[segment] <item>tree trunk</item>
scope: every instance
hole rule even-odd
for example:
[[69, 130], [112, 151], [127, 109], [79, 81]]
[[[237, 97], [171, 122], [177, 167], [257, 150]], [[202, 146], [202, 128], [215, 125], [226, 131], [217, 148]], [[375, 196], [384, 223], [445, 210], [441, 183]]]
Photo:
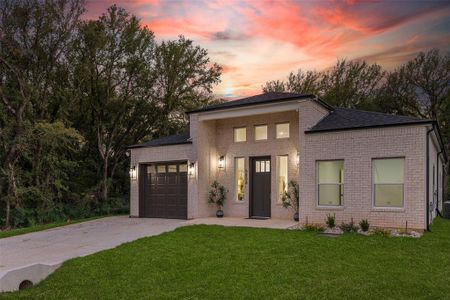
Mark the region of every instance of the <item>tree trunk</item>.
[[102, 187], [102, 200], [106, 201], [108, 197], [108, 157], [106, 156], [104, 160], [103, 170]]

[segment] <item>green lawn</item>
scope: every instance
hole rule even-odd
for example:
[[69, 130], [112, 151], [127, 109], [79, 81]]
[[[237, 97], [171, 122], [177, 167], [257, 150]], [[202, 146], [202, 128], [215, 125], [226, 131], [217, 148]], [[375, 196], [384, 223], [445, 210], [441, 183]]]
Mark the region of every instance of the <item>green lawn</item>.
[[243, 228], [231, 228], [201, 225], [180, 228], [173, 232], [150, 238], [146, 238], [86, 257], [70, 260], [46, 280], [31, 289], [3, 296], [7, 298], [76, 299], [140, 299], [145, 298], [236, 299], [278, 298], [361, 299], [446, 299], [450, 298], [448, 290], [450, 279], [450, 220], [436, 219], [432, 232], [419, 239], [375, 236], [367, 237], [349, 233], [337, 238], [322, 237], [310, 232]]
[[70, 223], [66, 222], [60, 222], [44, 224], [27, 227], [14, 229], [10, 230], [0, 231], [0, 239], [3, 238], [20, 235], [28, 233], [35, 232], [62, 226], [79, 223], [83, 222], [97, 219], [102, 218], [108, 216], [94, 216], [96, 217], [84, 218], [85, 219], [72, 220]]

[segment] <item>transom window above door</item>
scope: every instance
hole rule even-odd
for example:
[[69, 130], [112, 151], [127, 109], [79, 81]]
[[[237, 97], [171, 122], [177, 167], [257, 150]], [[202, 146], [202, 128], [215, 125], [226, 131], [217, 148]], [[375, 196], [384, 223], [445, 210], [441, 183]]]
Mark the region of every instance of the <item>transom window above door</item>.
[[270, 171], [271, 166], [270, 165], [270, 160], [257, 160], [259, 161], [255, 161], [256, 166], [255, 167], [255, 172], [258, 173], [269, 173]]
[[255, 141], [263, 140], [267, 140], [268, 138], [268, 126], [266, 125], [255, 125], [254, 127], [254, 131]]
[[246, 140], [246, 127], [237, 127], [239, 128], [234, 128], [234, 142], [245, 142]]

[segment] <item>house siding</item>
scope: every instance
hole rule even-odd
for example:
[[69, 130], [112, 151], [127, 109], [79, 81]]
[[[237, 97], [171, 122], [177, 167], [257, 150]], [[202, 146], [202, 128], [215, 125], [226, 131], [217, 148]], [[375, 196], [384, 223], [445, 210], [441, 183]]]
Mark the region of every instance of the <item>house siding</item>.
[[[337, 223], [348, 222], [352, 219], [357, 223], [362, 219], [368, 219], [371, 225], [377, 227], [405, 227], [407, 221], [409, 228], [425, 229], [425, 199], [426, 181], [425, 177], [426, 155], [426, 126], [404, 126], [397, 127], [366, 129], [305, 135], [304, 158], [301, 162], [300, 171], [302, 179], [302, 185], [300, 189], [300, 223], [324, 223], [327, 213], [336, 214]], [[404, 208], [398, 209], [388, 209], [374, 208], [372, 196], [372, 158], [405, 157], [404, 198]], [[318, 207], [317, 203], [316, 180], [316, 160], [344, 159], [344, 198], [342, 207], [330, 208]]]
[[[224, 210], [226, 216], [235, 217], [249, 217], [249, 189], [250, 185], [249, 178], [250, 166], [249, 162], [251, 157], [265, 156], [271, 156], [271, 216], [274, 218], [292, 218], [293, 212], [282, 207], [278, 201], [276, 181], [276, 157], [279, 155], [288, 155], [288, 181], [293, 180], [298, 181], [297, 153], [298, 149], [298, 114], [295, 110], [286, 112], [217, 120], [216, 133], [217, 138], [216, 142], [217, 150], [216, 162], [220, 154], [225, 156], [226, 166], [224, 170], [217, 171], [217, 179], [228, 191], [227, 199]], [[244, 157], [247, 174], [246, 179], [244, 200], [238, 203], [235, 198], [235, 178], [234, 159], [238, 157]], [[276, 123], [290, 122], [290, 137], [287, 139], [276, 139]], [[254, 125], [261, 125], [268, 124], [268, 139], [263, 141], [254, 141]], [[243, 142], [235, 143], [233, 139], [233, 127], [247, 127], [247, 141]], [[217, 169], [216, 164], [213, 169]]]

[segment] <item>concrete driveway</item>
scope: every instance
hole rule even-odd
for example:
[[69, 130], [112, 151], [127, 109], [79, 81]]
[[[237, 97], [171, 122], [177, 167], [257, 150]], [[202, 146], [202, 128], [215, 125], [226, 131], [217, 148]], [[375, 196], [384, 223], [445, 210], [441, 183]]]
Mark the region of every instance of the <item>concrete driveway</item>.
[[123, 243], [173, 230], [185, 224], [187, 220], [159, 219], [147, 219], [129, 218], [125, 216], [114, 216], [56, 228], [9, 238], [0, 239], [0, 291], [8, 291], [17, 290], [19, 286], [24, 280], [28, 280], [35, 284], [46, 277], [56, 269], [65, 261], [75, 257], [88, 255], [103, 250], [113, 248]]

